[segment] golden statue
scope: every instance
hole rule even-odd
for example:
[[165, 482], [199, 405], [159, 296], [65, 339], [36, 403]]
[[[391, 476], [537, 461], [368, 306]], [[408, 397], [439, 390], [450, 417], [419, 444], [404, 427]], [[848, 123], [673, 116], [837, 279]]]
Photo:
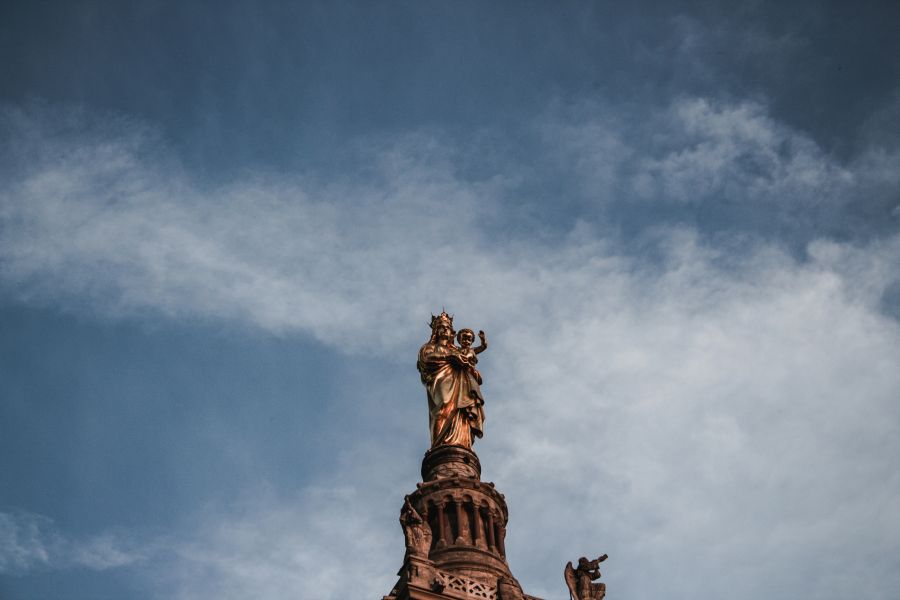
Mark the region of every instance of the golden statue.
[[[488, 348], [484, 331], [479, 331], [480, 346], [473, 348], [474, 332], [470, 329], [461, 329], [458, 335], [453, 329], [453, 318], [444, 311], [438, 317], [432, 315], [431, 326], [431, 337], [421, 348], [418, 355], [417, 367], [427, 392], [429, 411], [429, 423], [432, 448], [442, 445], [455, 445], [472, 448], [473, 437], [482, 437], [484, 417], [483, 406], [484, 402], [480, 387], [483, 378], [475, 366], [478, 362], [477, 355]], [[454, 335], [456, 336], [460, 346], [454, 345]]]

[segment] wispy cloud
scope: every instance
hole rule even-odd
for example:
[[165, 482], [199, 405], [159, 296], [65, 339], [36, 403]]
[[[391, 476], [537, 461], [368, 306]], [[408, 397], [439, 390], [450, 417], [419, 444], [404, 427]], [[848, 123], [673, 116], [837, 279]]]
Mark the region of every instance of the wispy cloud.
[[[349, 175], [323, 184], [310, 178], [255, 174], [221, 185], [203, 184], [160, 157], [163, 153], [146, 129], [126, 122], [82, 132], [78, 116], [6, 111], [10, 148], [21, 146], [28, 160], [13, 171], [2, 191], [0, 274], [6, 293], [25, 301], [47, 302], [118, 315], [150, 310], [173, 316], [236, 319], [276, 332], [304, 331], [346, 347], [361, 344], [349, 326], [362, 303], [391, 326], [385, 344], [410, 343], [402, 324], [439, 303], [468, 304], [473, 292], [448, 275], [453, 265], [465, 265], [466, 281], [501, 281], [555, 267], [559, 260], [615, 259], [616, 251], [604, 232], [587, 223], [567, 238], [538, 241], [528, 235], [498, 238], [496, 228], [501, 197], [512, 192], [516, 174], [472, 182], [454, 171], [450, 151], [433, 138], [419, 137], [373, 146], [365, 176]], [[590, 192], [591, 198], [605, 202], [629, 202], [644, 196], [683, 202], [711, 200], [724, 205], [764, 204], [761, 208], [804, 218], [801, 211], [818, 204], [835, 205], [866, 200], [849, 184], [883, 178], [897, 159], [882, 155], [878, 166], [868, 159], [852, 168], [837, 164], [803, 136], [777, 124], [756, 105], [721, 106], [701, 99], [679, 102], [654, 120], [651, 128], [666, 123], [647, 149], [597, 117], [583, 127], [553, 125], [553, 142], [578, 158], [575, 176]]]
[[339, 488], [310, 487], [297, 497], [279, 498], [269, 492], [257, 492], [247, 497], [235, 511], [210, 511], [190, 534], [172, 545], [169, 560], [164, 560], [150, 574], [150, 585], [158, 597], [188, 600], [218, 597], [222, 599], [256, 597], [271, 599], [363, 597], [388, 593], [396, 578], [398, 542], [402, 556], [402, 537], [394, 514], [373, 518], [369, 496], [371, 491], [347, 486]]
[[0, 513], [0, 574], [16, 574], [36, 570], [70, 568], [83, 568], [100, 571], [112, 568], [135, 564], [145, 559], [146, 555], [130, 540], [120, 535], [109, 533], [81, 538], [74, 538], [63, 534], [48, 517], [28, 512], [19, 511], [12, 513]]
[[[383, 594], [394, 584], [398, 547], [402, 558], [402, 538], [395, 511], [379, 512], [369, 496], [375, 489], [383, 490], [384, 482], [370, 473], [359, 473], [357, 482], [370, 485], [363, 490], [353, 486], [325, 487], [313, 484], [295, 496], [281, 497], [263, 484], [246, 493], [239, 502], [227, 508], [210, 507], [192, 519], [189, 527], [162, 537], [144, 537], [108, 532], [86, 537], [67, 536], [49, 517], [28, 512], [0, 513], [0, 575], [25, 575], [65, 569], [88, 569], [96, 572], [128, 566], [153, 597], [187, 600], [215, 597], [227, 599], [251, 596], [272, 599], [301, 597], [334, 598]], [[365, 555], [365, 569], [353, 563]]]
[[556, 168], [565, 173], [585, 202], [609, 211], [630, 211], [646, 215], [652, 207], [657, 214], [643, 217], [645, 222], [661, 221], [671, 214], [687, 222], [712, 222], [712, 229], [770, 235], [788, 243], [806, 243], [824, 235], [858, 233], [859, 223], [848, 223], [848, 215], [867, 213], [870, 222], [861, 228], [862, 239], [893, 221], [890, 212], [896, 201], [892, 193], [900, 166], [900, 153], [871, 146], [843, 162], [828, 154], [811, 136], [774, 119], [761, 102], [727, 103], [708, 98], [682, 98], [656, 111], [592, 102], [558, 111], [558, 115], [544, 121], [540, 129]]

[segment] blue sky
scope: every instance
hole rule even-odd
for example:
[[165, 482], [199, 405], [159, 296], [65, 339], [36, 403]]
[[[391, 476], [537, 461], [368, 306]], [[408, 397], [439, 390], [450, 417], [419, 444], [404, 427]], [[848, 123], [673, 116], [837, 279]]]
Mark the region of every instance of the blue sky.
[[485, 438], [476, 444], [486, 479], [496, 482], [510, 505], [508, 561], [527, 592], [549, 599], [565, 597], [562, 565], [583, 554], [610, 553], [604, 574], [611, 598], [893, 598], [900, 587], [900, 127], [900, 9], [896, 3], [790, 3], [434, 2], [210, 3], [20, 3], [0, 8], [0, 537], [0, 597], [14, 599], [379, 598], [390, 590], [404, 552], [397, 516], [428, 444], [426, 400], [413, 364], [431, 313], [446, 307], [459, 325], [487, 331], [492, 348], [481, 357], [487, 416]]

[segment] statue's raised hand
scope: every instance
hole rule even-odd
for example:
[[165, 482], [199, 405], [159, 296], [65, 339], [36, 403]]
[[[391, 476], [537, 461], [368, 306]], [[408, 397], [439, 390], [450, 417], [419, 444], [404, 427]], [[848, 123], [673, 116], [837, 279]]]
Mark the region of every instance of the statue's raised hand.
[[478, 335], [480, 339], [480, 346], [474, 349], [475, 353], [478, 354], [482, 352], [487, 349], [488, 345], [485, 334], [483, 330], [479, 330]]

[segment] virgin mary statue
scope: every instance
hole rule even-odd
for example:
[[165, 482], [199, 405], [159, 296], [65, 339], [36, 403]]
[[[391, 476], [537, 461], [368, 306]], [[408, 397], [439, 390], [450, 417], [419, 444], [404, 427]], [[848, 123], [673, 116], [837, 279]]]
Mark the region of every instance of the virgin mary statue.
[[454, 336], [452, 317], [443, 312], [438, 317], [432, 316], [430, 340], [421, 347], [418, 356], [417, 367], [427, 392], [429, 411], [429, 423], [432, 448], [443, 445], [454, 445], [472, 448], [473, 437], [482, 438], [484, 415], [480, 389], [473, 373], [474, 369], [453, 342]]

